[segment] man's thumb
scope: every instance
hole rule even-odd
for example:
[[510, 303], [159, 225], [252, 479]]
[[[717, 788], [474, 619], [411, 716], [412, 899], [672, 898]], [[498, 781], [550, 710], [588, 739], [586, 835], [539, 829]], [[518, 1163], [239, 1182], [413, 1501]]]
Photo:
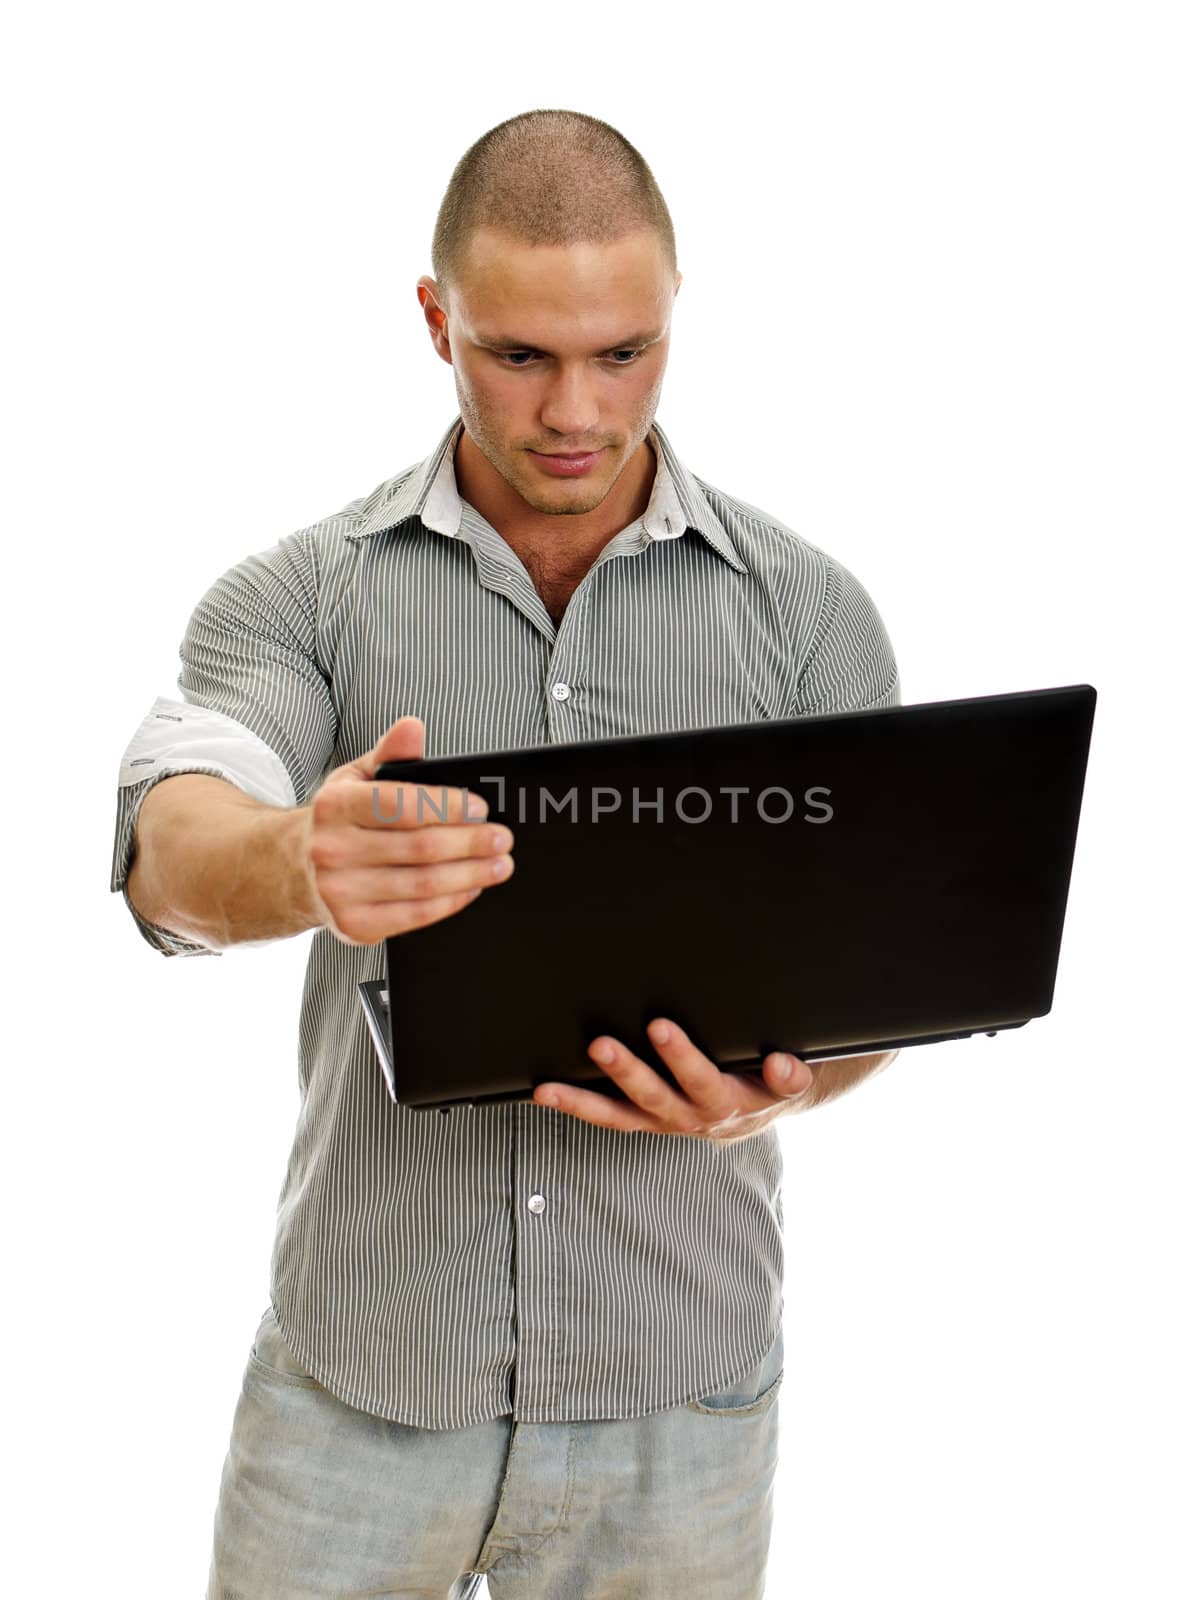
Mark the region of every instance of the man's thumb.
[[388, 728], [368, 755], [361, 759], [367, 777], [373, 778], [382, 763], [392, 760], [417, 759], [424, 757], [425, 729], [423, 721], [415, 716], [406, 716], [399, 719]]

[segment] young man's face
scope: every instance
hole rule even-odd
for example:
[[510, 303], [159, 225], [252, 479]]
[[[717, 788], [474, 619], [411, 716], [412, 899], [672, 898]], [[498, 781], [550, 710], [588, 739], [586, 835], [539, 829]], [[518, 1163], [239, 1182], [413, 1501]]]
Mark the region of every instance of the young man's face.
[[[461, 416], [470, 437], [494, 469], [529, 506], [544, 513], [582, 514], [598, 507], [646, 437], [655, 414], [666, 366], [672, 305], [682, 275], [669, 276], [657, 234], [646, 229], [606, 245], [530, 246], [488, 227], [475, 232], [460, 284], [450, 288], [447, 305], [439, 299], [434, 279], [420, 278], [418, 292], [439, 354], [453, 366]], [[576, 454], [598, 451], [596, 462], [575, 477], [555, 474], [538, 454]]]

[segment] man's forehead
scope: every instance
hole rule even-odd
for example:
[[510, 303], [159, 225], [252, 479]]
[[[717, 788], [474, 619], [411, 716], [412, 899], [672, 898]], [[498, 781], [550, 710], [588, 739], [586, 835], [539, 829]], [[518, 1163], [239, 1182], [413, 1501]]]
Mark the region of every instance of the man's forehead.
[[656, 237], [638, 233], [609, 243], [572, 246], [535, 246], [480, 230], [477, 253], [472, 254], [462, 278], [450, 287], [448, 308], [460, 327], [478, 345], [497, 351], [534, 350], [553, 355], [573, 349], [587, 354], [631, 346], [646, 347], [666, 338], [669, 328], [673, 286], [668, 277]]
[[591, 304], [596, 293], [614, 289], [626, 298], [654, 301], [668, 296], [672, 283], [657, 236], [639, 232], [606, 242], [581, 242], [571, 245], [535, 244], [480, 230], [474, 235], [450, 293], [459, 293], [480, 314], [488, 304], [509, 300], [533, 299], [571, 308], [575, 302]]

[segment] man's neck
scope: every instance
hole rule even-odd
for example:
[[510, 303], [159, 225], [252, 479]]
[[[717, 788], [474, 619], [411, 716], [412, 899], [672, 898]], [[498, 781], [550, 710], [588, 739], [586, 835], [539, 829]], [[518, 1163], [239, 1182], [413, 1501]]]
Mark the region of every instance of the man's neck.
[[459, 495], [487, 520], [522, 559], [529, 556], [560, 570], [586, 571], [609, 541], [646, 511], [657, 473], [657, 455], [646, 438], [600, 505], [592, 511], [579, 515], [540, 513], [532, 509], [492, 467], [463, 428], [457, 443], [454, 464]]

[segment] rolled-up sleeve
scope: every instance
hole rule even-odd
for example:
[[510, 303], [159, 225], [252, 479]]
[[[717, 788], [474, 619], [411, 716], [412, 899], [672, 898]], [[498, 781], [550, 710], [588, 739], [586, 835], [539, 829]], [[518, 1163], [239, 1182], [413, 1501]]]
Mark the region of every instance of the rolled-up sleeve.
[[144, 920], [128, 897], [127, 880], [133, 861], [137, 817], [145, 795], [162, 778], [183, 773], [201, 773], [223, 778], [265, 804], [287, 807], [306, 804], [324, 779], [335, 747], [337, 721], [328, 681], [319, 663], [316, 638], [318, 574], [313, 552], [304, 534], [296, 534], [230, 568], [211, 587], [193, 611], [180, 648], [179, 699], [157, 698], [135, 731], [120, 761], [110, 890], [121, 893], [145, 941], [166, 956], [221, 953]]
[[900, 705], [901, 699], [899, 672], [889, 635], [873, 601], [855, 576], [836, 559], [827, 556], [827, 581], [819, 623], [799, 675], [793, 716], [816, 715]]

